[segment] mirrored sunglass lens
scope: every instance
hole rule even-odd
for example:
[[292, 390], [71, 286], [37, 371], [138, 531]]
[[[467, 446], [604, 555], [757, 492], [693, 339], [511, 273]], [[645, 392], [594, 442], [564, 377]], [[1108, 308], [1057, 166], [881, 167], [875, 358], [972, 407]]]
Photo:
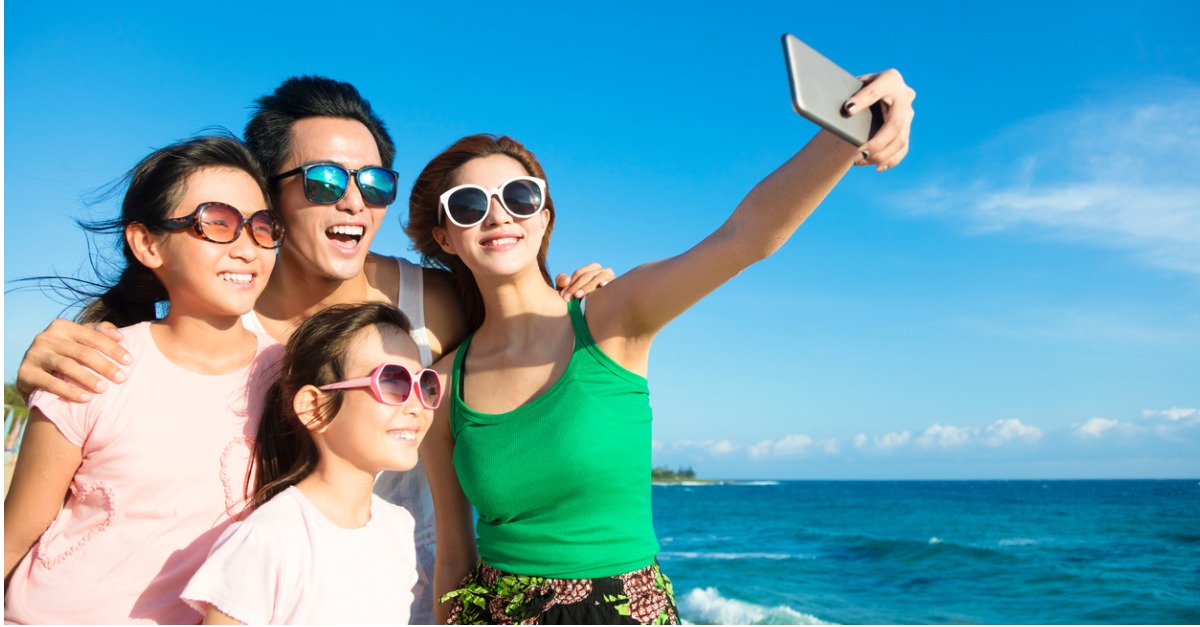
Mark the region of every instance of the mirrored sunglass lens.
[[203, 209], [199, 218], [200, 230], [209, 239], [219, 243], [230, 243], [237, 237], [237, 231], [243, 224], [242, 216], [238, 210], [228, 205], [217, 203], [211, 203]]
[[508, 183], [502, 190], [502, 197], [505, 204], [511, 212], [523, 216], [530, 216], [534, 214], [541, 208], [543, 200], [541, 192], [537, 185], [531, 181], [519, 180]]
[[427, 406], [436, 406], [439, 399], [440, 389], [440, 382], [435, 372], [426, 369], [421, 375], [419, 380], [421, 397]]
[[313, 202], [325, 204], [337, 202], [344, 195], [348, 182], [348, 172], [340, 167], [329, 165], [323, 165], [309, 169], [305, 175], [304, 186], [306, 197]]
[[391, 171], [383, 168], [365, 168], [358, 173], [358, 181], [363, 200], [370, 205], [385, 206], [394, 201], [396, 192], [396, 180]]
[[459, 225], [473, 225], [481, 222], [486, 214], [489, 200], [485, 192], [477, 188], [464, 188], [454, 192], [447, 200], [447, 211]]
[[270, 248], [276, 246], [278, 240], [279, 230], [272, 215], [266, 211], [260, 211], [253, 214], [250, 218], [249, 222], [251, 226], [250, 231], [256, 244], [262, 247]]
[[388, 366], [379, 374], [379, 389], [384, 401], [400, 405], [406, 401], [412, 389], [410, 373], [402, 367]]

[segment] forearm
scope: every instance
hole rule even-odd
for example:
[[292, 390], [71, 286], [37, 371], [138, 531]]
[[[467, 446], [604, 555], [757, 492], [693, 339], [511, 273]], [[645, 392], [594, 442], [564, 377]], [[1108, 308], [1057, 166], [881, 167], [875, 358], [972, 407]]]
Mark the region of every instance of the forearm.
[[739, 265], [745, 267], [772, 254], [781, 247], [813, 212], [852, 166], [858, 153], [854, 146], [822, 130], [801, 150], [755, 186], [742, 201], [728, 220], [712, 237], [715, 243], [724, 240], [725, 248], [740, 261]]

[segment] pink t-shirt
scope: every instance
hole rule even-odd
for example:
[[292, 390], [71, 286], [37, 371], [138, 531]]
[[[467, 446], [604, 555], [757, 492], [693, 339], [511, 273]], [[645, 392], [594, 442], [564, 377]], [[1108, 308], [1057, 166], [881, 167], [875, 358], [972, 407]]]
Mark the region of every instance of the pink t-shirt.
[[124, 384], [115, 384], [88, 403], [70, 403], [40, 391], [31, 397], [30, 406], [39, 408], [70, 442], [82, 448], [82, 462], [73, 479], [64, 509], [15, 569], [5, 595], [5, 621], [23, 623], [195, 623], [202, 617], [178, 597], [223, 530], [243, 508], [245, 478], [267, 388], [274, 378], [281, 347], [261, 338], [255, 359], [244, 369], [225, 375], [202, 375], [184, 369], [168, 360], [153, 343], [148, 322], [123, 328], [123, 345], [135, 359]]
[[300, 489], [293, 486], [282, 492], [223, 533], [209, 557], [185, 589], [182, 597], [202, 611], [210, 605], [239, 621], [250, 624], [407, 624], [416, 576], [413, 517], [405, 510], [372, 494], [371, 520], [359, 529], [346, 529], [336, 525], [308, 500]]

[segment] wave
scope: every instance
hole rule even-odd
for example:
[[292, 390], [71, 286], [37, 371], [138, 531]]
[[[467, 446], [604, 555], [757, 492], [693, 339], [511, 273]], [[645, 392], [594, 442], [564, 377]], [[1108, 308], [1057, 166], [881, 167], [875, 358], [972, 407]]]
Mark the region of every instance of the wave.
[[999, 546], [1030, 546], [1040, 544], [1037, 540], [1025, 538], [1015, 538], [1011, 539], [1005, 539], [998, 542]]
[[742, 553], [677, 551], [671, 552], [665, 551], [658, 554], [658, 558], [673, 559], [699, 559], [722, 560], [737, 560], [756, 559], [777, 560], [798, 559], [807, 560], [816, 559], [812, 556], [777, 553], [747, 552]]
[[724, 598], [716, 588], [708, 587], [690, 590], [678, 604], [681, 617], [686, 618], [686, 622], [694, 624], [737, 625], [806, 624], [811, 625], [831, 624], [814, 616], [800, 612], [785, 605], [767, 607], [739, 600]]

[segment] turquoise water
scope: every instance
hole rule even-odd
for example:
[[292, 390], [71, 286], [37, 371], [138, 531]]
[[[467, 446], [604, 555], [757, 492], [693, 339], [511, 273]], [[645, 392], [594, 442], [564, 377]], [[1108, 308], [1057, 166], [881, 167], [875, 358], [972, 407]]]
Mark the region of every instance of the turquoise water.
[[654, 486], [653, 491], [656, 528], [662, 548], [659, 558], [665, 573], [673, 580], [681, 615], [687, 622], [715, 624], [884, 623], [1096, 624], [1101, 623], [1200, 624], [1200, 480], [1148, 481], [759, 482], [751, 485]]

